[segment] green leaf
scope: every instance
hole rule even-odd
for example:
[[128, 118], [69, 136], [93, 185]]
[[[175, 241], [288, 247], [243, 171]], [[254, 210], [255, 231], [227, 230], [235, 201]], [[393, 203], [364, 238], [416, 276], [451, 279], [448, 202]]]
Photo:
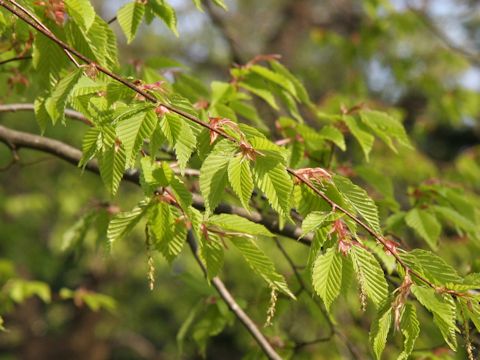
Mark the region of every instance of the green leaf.
[[262, 99], [274, 109], [279, 111], [279, 107], [276, 101], [274, 96], [270, 90], [261, 87], [255, 82], [251, 80], [246, 80], [239, 82], [239, 86], [249, 91], [253, 94], [256, 95]]
[[381, 359], [381, 356], [385, 347], [388, 335], [392, 320], [392, 310], [390, 306], [386, 304], [377, 314], [373, 322], [372, 321], [371, 329], [369, 335], [370, 344], [373, 350], [376, 359]]
[[39, 281], [32, 281], [20, 279], [10, 279], [6, 285], [4, 290], [13, 301], [17, 303], [22, 303], [27, 299], [33, 296], [38, 296], [43, 302], [48, 303], [51, 301], [51, 292], [50, 287], [46, 283]]
[[84, 215], [79, 218], [67, 231], [65, 231], [62, 237], [62, 243], [61, 247], [62, 251], [73, 249], [78, 246], [82, 244], [93, 222], [96, 218], [97, 212], [91, 211]]
[[334, 182], [345, 201], [355, 209], [355, 210], [377, 234], [381, 234], [378, 211], [376, 204], [369, 196], [365, 190], [354, 184], [347, 178], [337, 175], [333, 177]]
[[204, 161], [200, 170], [200, 177], [199, 179], [201, 192], [204, 198], [207, 216], [215, 209], [224, 195], [223, 191], [227, 184], [228, 172], [228, 164], [236, 148], [226, 140], [222, 140], [216, 145], [214, 149], [207, 157]]
[[362, 149], [367, 162], [369, 161], [369, 154], [372, 150], [375, 138], [374, 137], [363, 124], [358, 122], [353, 116], [345, 115], [342, 119], [349, 129], [351, 133], [359, 143]]
[[110, 148], [106, 149], [99, 160], [100, 175], [106, 187], [112, 196], [116, 193], [123, 175], [125, 168], [126, 162], [125, 151], [123, 146], [118, 146], [114, 143]]
[[325, 253], [318, 256], [313, 266], [312, 279], [313, 286], [317, 294], [318, 294], [325, 304], [327, 311], [330, 311], [330, 307], [333, 302], [339, 295], [342, 282], [342, 255], [337, 251], [335, 246], [328, 249]]
[[37, 34], [34, 41], [32, 55], [32, 63], [38, 76], [38, 80], [44, 89], [50, 89], [59, 78], [61, 71], [69, 65], [69, 60], [60, 47], [45, 36], [41, 34]]
[[96, 15], [95, 11], [89, 0], [66, 0], [64, 1], [67, 12], [71, 18], [81, 26], [87, 31], [89, 30], [93, 23], [95, 19]]
[[126, 163], [126, 167], [128, 168], [134, 165], [135, 159], [137, 155], [133, 153], [134, 146], [144, 119], [146, 114], [141, 112], [135, 114], [131, 117], [127, 117], [122, 119], [118, 124], [116, 128], [116, 134], [118, 138], [121, 142], [125, 150]]
[[50, 97], [46, 100], [45, 104], [45, 108], [47, 112], [51, 118], [54, 125], [58, 120], [64, 120], [64, 113], [67, 100], [70, 94], [74, 87], [77, 83], [82, 75], [82, 69], [77, 69], [72, 72], [59, 81], [56, 85]]
[[402, 253], [399, 255], [410, 263], [412, 263], [412, 267], [419, 267], [419, 270], [427, 279], [440, 286], [446, 286], [447, 284], [462, 283], [462, 278], [457, 273], [455, 269], [447, 263], [440, 257], [432, 252], [420, 249], [415, 249], [407, 253]]
[[202, 5], [202, 0], [192, 0], [195, 6], [198, 10], [203, 12]]
[[400, 320], [400, 329], [403, 335], [404, 339], [404, 348], [402, 352], [399, 356], [397, 360], [407, 360], [414, 348], [414, 346], [420, 332], [420, 326], [419, 322], [417, 318], [415, 307], [411, 304], [406, 304]]
[[155, 15], [162, 19], [169, 29], [178, 37], [177, 24], [177, 20], [175, 10], [168, 3], [163, 0], [149, 0], [148, 5], [153, 11]]
[[[237, 215], [231, 214], [220, 214], [211, 216], [207, 219], [209, 224], [217, 226], [226, 231], [244, 234], [256, 235], [269, 237], [273, 237], [274, 235], [262, 225], [253, 222], [243, 217]], [[237, 236], [240, 234], [236, 234]]]
[[434, 289], [415, 285], [412, 285], [412, 292], [419, 302], [429, 311], [433, 314], [434, 322], [441, 332], [444, 339], [452, 350], [456, 351], [457, 343], [456, 333], [458, 330], [456, 324], [456, 307], [453, 298], [447, 294], [440, 295], [436, 294]]
[[291, 200], [291, 196], [293, 188], [293, 183], [289, 175], [286, 170], [286, 167], [280, 163], [273, 161], [271, 157], [263, 156], [259, 156], [254, 163], [253, 171], [255, 184], [264, 193], [273, 209], [278, 212], [281, 217], [286, 218], [290, 218]]
[[50, 117], [45, 108], [45, 98], [41, 97], [37, 97], [34, 102], [34, 107], [35, 117], [42, 134], [45, 132], [47, 125], [50, 120]]
[[201, 237], [200, 246], [200, 255], [204, 262], [206, 267], [208, 280], [210, 280], [217, 275], [223, 266], [224, 260], [224, 247], [219, 235], [208, 232], [208, 239], [203, 236]]
[[134, 1], [126, 4], [117, 11], [117, 17], [119, 24], [127, 38], [127, 42], [129, 43], [133, 40], [145, 13], [145, 6], [142, 2]]
[[244, 208], [248, 210], [249, 208], [249, 201], [251, 197], [254, 187], [253, 179], [249, 161], [240, 154], [231, 158], [228, 165], [228, 178], [233, 190], [240, 200]]
[[301, 101], [309, 106], [311, 103], [308, 93], [303, 85], [300, 80], [291, 73], [287, 68], [277, 61], [270, 61], [270, 64], [275, 72], [282, 75], [287, 78], [288, 78], [295, 88], [298, 96]]
[[474, 232], [478, 231], [477, 229], [477, 225], [467, 218], [454, 209], [449, 207], [443, 206], [432, 206], [434, 212], [442, 218], [451, 223], [457, 228], [459, 228], [467, 232]]
[[433, 250], [437, 250], [438, 241], [441, 231], [441, 225], [435, 216], [431, 213], [429, 211], [417, 208], [413, 208], [415, 209], [410, 210], [405, 217], [406, 224], [413, 229], [414, 229], [417, 234], [422, 237]]
[[397, 152], [393, 139], [397, 140], [401, 144], [406, 147], [412, 148], [410, 142], [403, 126], [400, 122], [393, 117], [383, 112], [367, 110], [362, 110], [360, 113], [360, 117], [363, 123], [375, 132], [377, 136], [387, 144], [392, 151]]
[[185, 242], [187, 231], [185, 224], [181, 221], [176, 221], [179, 215], [176, 210], [169, 205], [163, 202], [157, 202], [152, 206], [150, 207], [149, 218], [149, 229], [155, 246], [166, 259], [170, 263], [174, 260], [181, 251]]
[[174, 148], [182, 175], [195, 148], [196, 144], [196, 138], [187, 122], [178, 115], [173, 113], [168, 113], [160, 121], [161, 128], [165, 136]]
[[284, 277], [276, 272], [274, 264], [257, 245], [252, 239], [241, 237], [229, 238], [242, 255], [251, 268], [263, 278], [271, 287], [284, 293], [295, 299], [295, 297], [288, 287]]
[[226, 11], [228, 10], [228, 9], [224, 1], [225, 0], [212, 0], [215, 5], [219, 7], [220, 7]]
[[312, 211], [305, 217], [302, 223], [302, 233], [301, 237], [303, 237], [310, 232], [314, 231], [321, 227], [325, 226], [325, 222], [333, 213], [329, 212], [319, 211]]
[[380, 307], [388, 297], [388, 286], [382, 269], [375, 257], [367, 250], [360, 246], [352, 246], [349, 252], [352, 260], [357, 277], [361, 287], [366, 293], [367, 296], [372, 300], [376, 307]]
[[188, 190], [183, 181], [178, 178], [179, 177], [174, 176], [170, 181], [170, 186], [176, 199], [179, 203], [182, 209], [185, 210], [189, 208], [189, 207], [192, 203], [192, 193]]
[[84, 168], [88, 162], [93, 158], [99, 149], [101, 145], [100, 136], [100, 130], [95, 127], [90, 127], [86, 132], [83, 139], [82, 146], [82, 157], [79, 162], [78, 166]]
[[340, 130], [333, 126], [328, 125], [322, 127], [318, 134], [320, 137], [330, 141], [343, 151], [347, 150], [346, 149], [345, 139], [344, 136]]
[[291, 94], [297, 98], [296, 88], [288, 78], [281, 74], [273, 71], [265, 67], [257, 65], [250, 66], [250, 71], [255, 73], [267, 80], [277, 85], [278, 85], [286, 90]]
[[137, 204], [137, 206], [130, 211], [126, 212], [122, 212], [115, 215], [110, 222], [108, 227], [107, 234], [107, 238], [110, 243], [112, 243], [127, 235], [140, 220], [143, 216], [145, 214], [145, 210], [148, 209], [148, 202], [144, 200]]

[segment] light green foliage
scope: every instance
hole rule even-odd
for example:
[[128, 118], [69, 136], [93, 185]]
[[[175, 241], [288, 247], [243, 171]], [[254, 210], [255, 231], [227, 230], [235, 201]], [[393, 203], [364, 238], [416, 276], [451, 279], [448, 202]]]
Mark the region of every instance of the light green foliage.
[[393, 140], [395, 140], [402, 145], [407, 147], [411, 147], [411, 145], [405, 130], [400, 122], [396, 119], [383, 112], [368, 110], [364, 110], [360, 112], [360, 118], [364, 124], [370, 128], [379, 138], [387, 144], [389, 148], [396, 152], [397, 151]]
[[343, 120], [351, 133], [353, 135], [360, 145], [367, 161], [369, 160], [369, 155], [373, 147], [374, 141], [374, 136], [369, 132], [367, 128], [354, 117], [349, 115], [344, 115]]
[[190, 126], [181, 118], [176, 114], [167, 113], [166, 116], [161, 119], [160, 124], [163, 133], [175, 150], [179, 163], [180, 168], [183, 172], [196, 146], [196, 138]]
[[228, 167], [229, 161], [233, 154], [236, 148], [225, 140], [222, 140], [216, 145], [214, 149], [207, 157], [204, 161], [200, 170], [200, 189], [204, 198], [206, 210], [207, 214], [213, 212], [223, 196], [222, 192], [227, 184], [228, 178]]
[[432, 249], [437, 249], [438, 243], [438, 239], [440, 235], [441, 231], [441, 225], [437, 219], [432, 213], [427, 210], [420, 209], [418, 208], [414, 208], [408, 212], [405, 218], [406, 224], [413, 229], [414, 229], [417, 234], [423, 238]]
[[186, 239], [187, 231], [185, 223], [175, 221], [178, 216], [178, 211], [167, 204], [163, 202], [156, 202], [149, 208], [148, 223], [148, 229], [150, 233], [150, 245], [152, 245], [159, 250], [162, 255], [171, 263], [178, 255], [182, 249]]
[[107, 237], [110, 243], [112, 243], [127, 235], [139, 221], [140, 221], [148, 207], [148, 203], [146, 201], [142, 201], [130, 211], [122, 212], [118, 214], [113, 217], [109, 224], [107, 233]]
[[404, 360], [408, 359], [414, 348], [415, 342], [419, 335], [420, 331], [420, 324], [417, 318], [415, 306], [411, 304], [406, 304], [403, 312], [401, 316], [400, 327], [402, 334], [404, 338], [404, 348], [401, 354], [399, 355], [398, 360]]
[[462, 278], [457, 273], [455, 269], [447, 263], [440, 257], [432, 252], [420, 249], [415, 249], [410, 252], [401, 254], [400, 256], [411, 264], [412, 267], [416, 269], [428, 279], [437, 285], [442, 286], [450, 286], [455, 283], [462, 283]]
[[126, 164], [126, 156], [124, 147], [113, 144], [103, 152], [101, 157], [99, 161], [100, 173], [104, 184], [112, 196], [116, 194], [121, 181]]
[[59, 294], [62, 299], [71, 299], [75, 301], [81, 301], [86, 304], [89, 309], [93, 311], [98, 311], [104, 309], [114, 312], [117, 306], [116, 300], [107, 295], [96, 292], [90, 291], [86, 291], [83, 289], [81, 289], [74, 291], [67, 288], [61, 288]]
[[388, 286], [383, 271], [374, 256], [367, 250], [360, 246], [353, 246], [350, 250], [349, 254], [350, 254], [354, 267], [357, 278], [361, 288], [373, 302], [377, 308], [381, 306], [388, 297]]
[[369, 196], [365, 190], [354, 184], [347, 178], [339, 176], [334, 176], [334, 182], [335, 184], [347, 203], [351, 205], [355, 210], [377, 234], [381, 234], [378, 210], [376, 204]]
[[200, 237], [200, 255], [204, 261], [207, 272], [208, 279], [211, 279], [217, 275], [220, 271], [223, 266], [224, 260], [224, 249], [222, 241], [218, 235], [212, 233], [208, 233], [208, 237], [204, 236]]
[[231, 232], [238, 236], [243, 233], [245, 234], [254, 235], [260, 236], [273, 237], [274, 235], [262, 225], [255, 223], [237, 215], [225, 214], [218, 215], [213, 215], [208, 218], [208, 223], [219, 227], [227, 232]]
[[64, 112], [67, 99], [76, 84], [82, 75], [82, 69], [77, 69], [71, 73], [60, 80], [56, 85], [51, 95], [45, 102], [45, 108], [52, 121], [53, 125], [59, 120], [63, 121], [64, 117]]
[[342, 256], [334, 247], [330, 247], [325, 253], [318, 256], [313, 266], [312, 276], [312, 280], [315, 291], [323, 300], [328, 311], [329, 311], [332, 303], [339, 295], [342, 282]]
[[142, 21], [145, 11], [145, 6], [142, 2], [134, 1], [126, 4], [118, 10], [117, 15], [118, 21], [129, 43], [133, 40], [140, 25]]
[[251, 168], [248, 159], [247, 159], [240, 155], [236, 155], [230, 159], [228, 166], [228, 176], [229, 182], [232, 188], [236, 194], [239, 198], [244, 208], [249, 209], [249, 205], [248, 203], [252, 194], [254, 186]]
[[68, 13], [71, 18], [85, 29], [85, 31], [88, 31], [92, 25], [94, 21], [96, 16], [95, 11], [89, 0], [65, 0], [65, 6]]
[[234, 237], [230, 240], [240, 252], [251, 268], [256, 272], [273, 288], [288, 295], [292, 298], [296, 298], [289, 289], [287, 284], [283, 276], [277, 273], [273, 263], [255, 243], [253, 239], [242, 237]]
[[177, 24], [177, 20], [175, 11], [166, 1], [162, 0], [151, 0], [153, 1], [148, 1], [147, 8], [152, 11], [154, 15], [162, 19], [166, 26], [178, 37]]
[[412, 288], [412, 292], [417, 299], [426, 309], [432, 313], [434, 322], [439, 329], [445, 341], [454, 352], [457, 347], [457, 342], [456, 333], [458, 330], [456, 324], [456, 307], [454, 301], [450, 295], [446, 294], [440, 295], [436, 294], [433, 289], [421, 286], [414, 285]]
[[48, 303], [51, 301], [51, 291], [49, 285], [43, 282], [37, 281], [32, 281], [20, 279], [11, 279], [6, 286], [6, 291], [8, 295], [14, 302], [18, 303], [22, 303], [27, 299], [33, 296], [38, 296], [43, 302]]
[[373, 350], [376, 359], [381, 359], [381, 356], [386, 344], [389, 331], [392, 321], [392, 310], [389, 304], [387, 304], [378, 312], [376, 317], [372, 323], [370, 333], [369, 335], [370, 339], [370, 344]]

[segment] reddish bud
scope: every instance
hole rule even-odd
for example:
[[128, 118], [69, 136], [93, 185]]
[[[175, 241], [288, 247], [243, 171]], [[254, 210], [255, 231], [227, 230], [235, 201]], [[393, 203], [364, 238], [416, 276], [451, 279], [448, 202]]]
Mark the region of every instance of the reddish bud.
[[162, 105], [159, 106], [155, 108], [155, 112], [158, 116], [162, 117], [166, 114], [170, 112], [170, 110], [164, 106]]

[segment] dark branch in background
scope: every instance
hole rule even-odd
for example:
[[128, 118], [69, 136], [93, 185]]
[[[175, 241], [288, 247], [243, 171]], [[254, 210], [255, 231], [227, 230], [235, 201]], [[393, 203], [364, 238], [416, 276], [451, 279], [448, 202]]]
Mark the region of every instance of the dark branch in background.
[[[35, 109], [34, 104], [28, 103], [17, 103], [11, 104], [0, 105], [0, 112], [8, 112], [29, 111], [34, 111]], [[80, 121], [90, 126], [92, 125], [92, 122], [89, 120], [82, 114], [74, 110], [66, 109], [64, 113], [69, 118]]]
[[238, 43], [232, 34], [228, 27], [228, 25], [224, 18], [220, 15], [212, 5], [210, 0], [204, 0], [203, 3], [205, 6], [206, 12], [214, 25], [219, 29], [223, 36], [229, 48], [232, 59], [233, 62], [239, 64], [243, 63], [242, 55], [238, 47]]
[[[231, 310], [253, 336], [266, 355], [271, 359], [277, 359], [281, 360], [281, 358], [276, 352], [268, 341], [260, 331], [256, 325], [241, 308], [226, 287], [219, 277], [214, 277], [211, 281], [218, 292]], [[196, 240], [192, 230], [189, 230], [187, 236], [187, 241], [197, 262], [201, 268], [205, 276], [207, 275], [207, 271], [198, 254], [198, 248]]]
[[472, 64], [476, 66], [480, 66], [480, 54], [475, 52], [470, 49], [465, 48], [457, 44], [450, 39], [435, 23], [429, 16], [426, 12], [416, 8], [409, 4], [408, 5], [408, 9], [419, 18], [424, 25], [447, 47], [453, 51], [456, 52], [464, 57]]
[[[17, 151], [21, 148], [28, 148], [38, 150], [52, 154], [65, 160], [75, 165], [77, 164], [82, 155], [81, 151], [59, 141], [27, 133], [12, 130], [0, 125], [0, 141], [4, 143], [13, 151]], [[222, 299], [223, 299], [230, 309], [246, 328], [257, 342], [269, 359], [278, 360], [282, 359], [276, 352], [265, 337], [260, 331], [253, 321], [240, 307], [226, 287], [220, 278], [216, 277], [211, 281]], [[197, 246], [192, 232], [189, 231], [187, 239], [196, 260], [205, 275], [206, 270], [197, 253]], [[139, 186], [139, 181], [138, 172], [133, 173], [126, 173], [123, 178]], [[87, 170], [99, 174], [99, 169], [97, 161], [89, 161], [86, 166]]]
[[0, 62], [0, 66], [11, 62], [18, 61], [33, 59], [32, 58], [31, 54], [26, 56], [19, 56], [11, 58], [1, 61]]

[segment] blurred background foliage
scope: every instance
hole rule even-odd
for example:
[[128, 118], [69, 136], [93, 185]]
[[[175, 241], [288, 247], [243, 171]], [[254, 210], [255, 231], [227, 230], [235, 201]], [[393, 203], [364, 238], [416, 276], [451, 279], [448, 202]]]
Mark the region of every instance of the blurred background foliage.
[[[303, 81], [318, 109], [318, 119], [339, 113], [342, 105], [348, 108], [365, 102], [373, 108], [393, 110], [401, 116], [416, 149], [393, 154], [377, 142], [369, 163], [361, 165], [363, 154], [357, 143], [349, 140], [347, 152], [337, 154], [338, 171], [355, 172], [377, 201], [383, 213], [405, 209], [439, 179], [462, 188], [472, 205], [479, 206], [480, 174], [480, 5], [474, 0], [411, 1], [397, 0], [229, 0], [227, 13], [205, 1], [204, 12], [199, 12], [190, 0], [170, 0], [177, 13], [180, 37], [176, 37], [159, 20], [141, 27], [138, 37], [128, 47], [116, 21], [111, 25], [118, 37], [123, 74], [155, 80], [158, 73], [181, 82], [181, 76], [198, 78], [207, 87], [212, 80], [228, 81], [231, 64], [242, 64], [259, 54], [281, 54], [283, 63]], [[187, 251], [170, 267], [159, 255], [155, 255], [155, 290], [148, 291], [146, 244], [141, 230], [108, 250], [104, 234], [110, 213], [131, 208], [138, 200], [140, 190], [129, 184], [122, 185], [119, 195], [111, 202], [98, 176], [82, 172], [48, 155], [22, 150], [19, 161], [10, 167], [11, 152], [3, 145], [0, 149], [0, 306], [6, 331], [0, 334], [0, 359], [53, 359], [165, 359], [206, 357], [210, 359], [254, 359], [260, 356], [255, 344], [201, 276]], [[353, 357], [340, 337], [322, 341], [329, 336], [329, 323], [310, 296], [301, 296], [296, 303], [280, 298], [275, 324], [264, 331], [273, 343], [295, 359], [331, 359]], [[258, 277], [245, 276], [247, 267], [232, 250], [228, 252], [222, 277], [260, 325], [265, 319], [270, 294]], [[348, 337], [358, 358], [368, 358], [369, 314], [361, 313], [354, 291], [338, 308], [351, 308], [351, 312], [335, 312], [337, 324]], [[0, 64], [0, 103], [31, 102], [42, 86], [21, 75], [28, 62]], [[443, 234], [439, 253], [461, 272], [480, 271], [477, 243], [468, 243], [451, 229]], [[413, 358], [465, 358], [462, 348], [456, 356], [443, 345], [433, 325], [424, 325]], [[46, 130], [45, 134], [80, 147], [85, 127], [73, 122], [67, 129], [60, 125]], [[39, 133], [32, 113], [0, 113], [0, 122], [16, 129]], [[262, 244], [295, 289], [298, 285], [293, 273], [275, 242]], [[308, 253], [306, 248], [289, 240], [283, 244], [300, 269], [306, 265]], [[92, 1], [96, 9], [105, 20], [110, 19], [125, 1]], [[277, 119], [264, 103], [257, 103], [263, 121], [272, 129]], [[411, 233], [404, 233], [409, 248], [425, 246]], [[395, 357], [394, 347], [387, 345], [385, 359]], [[314, 128], [317, 119], [306, 119]], [[0, 52], [0, 61], [10, 57]], [[400, 335], [393, 340], [401, 344]]]

